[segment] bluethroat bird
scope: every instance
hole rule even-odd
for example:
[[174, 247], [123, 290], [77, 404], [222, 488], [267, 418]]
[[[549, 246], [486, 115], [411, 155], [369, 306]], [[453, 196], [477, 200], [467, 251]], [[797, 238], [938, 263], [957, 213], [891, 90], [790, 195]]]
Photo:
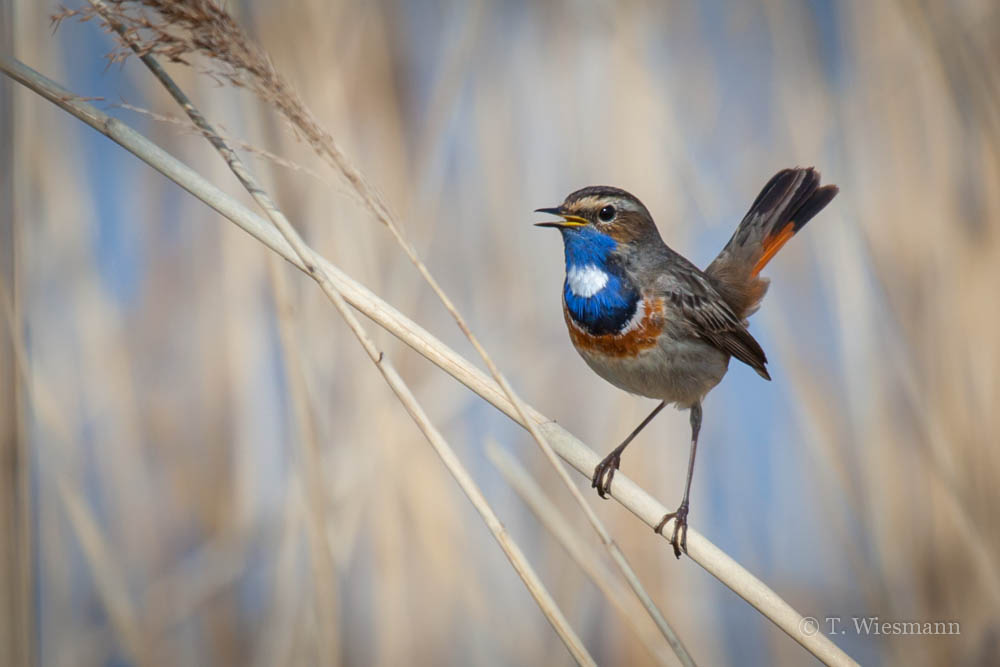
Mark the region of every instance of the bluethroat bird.
[[572, 192], [560, 206], [535, 211], [560, 216], [562, 220], [536, 224], [559, 229], [564, 243], [566, 272], [563, 290], [563, 313], [573, 344], [586, 363], [601, 377], [625, 391], [662, 401], [596, 468], [591, 481], [601, 497], [606, 498], [626, 447], [669, 402], [690, 411], [691, 441], [684, 497], [676, 511], [665, 515], [655, 529], [660, 534], [668, 520], [675, 519], [671, 541], [677, 558], [686, 547], [689, 498], [705, 395], [725, 376], [731, 356], [748, 365], [768, 381], [765, 352], [747, 329], [747, 318], [757, 310], [770, 282], [758, 275], [779, 249], [838, 194], [836, 185], [820, 186], [820, 174], [810, 167], [780, 170], [764, 187], [718, 257], [703, 271], [664, 243], [647, 208], [634, 195], [615, 187], [591, 186]]

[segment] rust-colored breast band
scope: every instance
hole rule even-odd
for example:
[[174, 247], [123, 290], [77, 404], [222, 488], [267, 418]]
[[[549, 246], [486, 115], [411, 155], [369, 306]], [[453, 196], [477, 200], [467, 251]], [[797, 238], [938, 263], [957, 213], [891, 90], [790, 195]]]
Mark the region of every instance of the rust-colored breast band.
[[606, 356], [628, 358], [637, 356], [641, 352], [657, 345], [659, 337], [663, 329], [663, 299], [646, 299], [642, 300], [643, 318], [636, 327], [624, 333], [595, 336], [588, 333], [575, 323], [564, 304], [564, 315], [572, 342], [578, 349], [602, 354]]

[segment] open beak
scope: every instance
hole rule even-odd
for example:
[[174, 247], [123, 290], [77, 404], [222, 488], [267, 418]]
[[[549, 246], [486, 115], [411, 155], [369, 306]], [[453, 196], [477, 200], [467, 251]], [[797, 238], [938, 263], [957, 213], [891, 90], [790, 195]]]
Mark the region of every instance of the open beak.
[[544, 213], [561, 216], [563, 221], [551, 221], [536, 223], [535, 226], [540, 227], [567, 228], [584, 226], [588, 224], [587, 220], [578, 216], [566, 214], [562, 212], [562, 207], [555, 207], [551, 208], [540, 208], [535, 210], [535, 212]]

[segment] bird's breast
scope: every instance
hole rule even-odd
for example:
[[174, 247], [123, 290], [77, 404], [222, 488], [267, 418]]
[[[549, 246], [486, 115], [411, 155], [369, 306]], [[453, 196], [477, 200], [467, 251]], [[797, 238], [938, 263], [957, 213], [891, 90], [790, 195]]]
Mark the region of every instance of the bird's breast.
[[564, 298], [564, 314], [571, 340], [576, 348], [584, 355], [597, 355], [614, 358], [634, 358], [644, 351], [656, 347], [664, 326], [664, 306], [662, 298], [643, 298], [635, 300], [630, 318], [622, 323], [616, 331], [596, 335], [591, 328], [577, 319]]
[[568, 264], [563, 293], [564, 306], [574, 323], [587, 333], [597, 337], [622, 331], [634, 317], [640, 297], [638, 291], [618, 263], [607, 258], [598, 258], [598, 260]]

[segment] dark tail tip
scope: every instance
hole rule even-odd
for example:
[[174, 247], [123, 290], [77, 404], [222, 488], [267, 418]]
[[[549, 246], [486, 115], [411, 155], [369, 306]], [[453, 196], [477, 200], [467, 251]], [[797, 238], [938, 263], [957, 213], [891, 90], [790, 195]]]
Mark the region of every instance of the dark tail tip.
[[815, 189], [804, 202], [791, 212], [790, 219], [794, 224], [794, 230], [797, 232], [810, 220], [833, 200], [833, 199], [839, 192], [838, 186], [834, 185], [827, 185]]
[[796, 232], [829, 203], [839, 193], [839, 188], [833, 184], [820, 187], [820, 174], [813, 167], [783, 169], [773, 176], [764, 187], [748, 210], [747, 218], [755, 214], [762, 220], [769, 220], [772, 228], [781, 229], [789, 222], [794, 222], [794, 228]]
[[750, 207], [746, 217], [755, 212], [762, 212], [769, 211], [779, 205], [803, 170], [796, 168], [788, 168], [778, 172], [767, 182]]

